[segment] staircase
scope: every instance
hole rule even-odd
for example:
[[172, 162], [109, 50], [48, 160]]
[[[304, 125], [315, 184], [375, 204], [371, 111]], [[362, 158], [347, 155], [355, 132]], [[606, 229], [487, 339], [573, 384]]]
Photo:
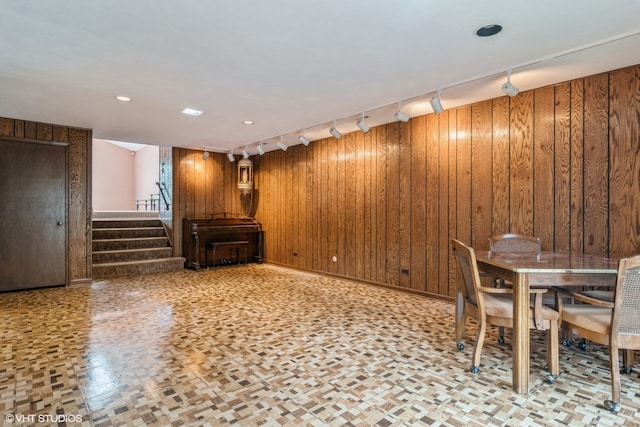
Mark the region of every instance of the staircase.
[[100, 278], [125, 275], [134, 275], [183, 269], [185, 261], [183, 257], [172, 257], [172, 249], [161, 222], [156, 212], [109, 212], [94, 212], [92, 223], [92, 262], [93, 278]]

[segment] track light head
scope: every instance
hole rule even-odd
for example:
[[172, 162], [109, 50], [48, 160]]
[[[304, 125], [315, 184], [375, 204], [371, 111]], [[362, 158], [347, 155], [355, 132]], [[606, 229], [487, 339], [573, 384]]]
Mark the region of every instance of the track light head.
[[280, 138], [280, 140], [277, 144], [278, 147], [284, 151], [286, 151], [288, 147], [284, 144], [282, 135]]
[[369, 132], [370, 129], [369, 126], [366, 124], [364, 114], [363, 112], [361, 118], [357, 121], [357, 125], [365, 134]]
[[410, 118], [409, 115], [408, 115], [400, 110], [398, 110], [394, 115], [394, 116], [398, 121], [407, 122], [408, 122]]
[[503, 84], [501, 88], [502, 92], [512, 97], [517, 95], [519, 92], [519, 88], [518, 88], [510, 82], [508, 81]]
[[243, 149], [242, 152], [243, 159], [248, 159], [249, 157], [249, 155], [247, 151], [245, 150], [247, 149]]
[[260, 156], [261, 154], [261, 156], [265, 154], [265, 152], [262, 146], [262, 142], [257, 146], [257, 150], [259, 154]]
[[303, 135], [301, 135], [298, 137], [298, 141], [303, 144], [303, 145], [308, 146], [310, 142], [310, 140]]
[[432, 98], [431, 97], [430, 103], [433, 109], [434, 113], [439, 114], [444, 111], [444, 109], [441, 103], [439, 92], [437, 95]]
[[342, 135], [335, 127], [334, 125], [333, 127], [331, 127], [329, 131], [332, 136], [337, 139], [339, 139]]
[[511, 75], [511, 71], [510, 69], [507, 73], [507, 80], [501, 87], [502, 92], [510, 96], [511, 97], [516, 96], [519, 92], [519, 88], [512, 84], [510, 80]]
[[206, 150], [205, 150], [202, 156], [202, 159], [205, 160], [208, 158], [210, 153]]
[[235, 160], [234, 153], [233, 155], [233, 150], [232, 150], [227, 153], [227, 156], [229, 160], [229, 162], [234, 162]]

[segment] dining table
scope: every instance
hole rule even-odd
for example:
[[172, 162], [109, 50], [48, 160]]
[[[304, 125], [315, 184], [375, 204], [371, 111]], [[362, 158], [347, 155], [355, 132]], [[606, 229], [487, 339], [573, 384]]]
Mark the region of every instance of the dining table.
[[614, 287], [616, 282], [618, 263], [617, 259], [596, 255], [544, 251], [539, 253], [524, 253], [481, 251], [475, 251], [476, 260], [479, 271], [493, 277], [511, 281], [513, 288], [513, 302], [512, 387], [518, 394], [527, 394], [529, 389], [530, 352], [529, 317], [531, 288], [550, 288], [556, 286]]

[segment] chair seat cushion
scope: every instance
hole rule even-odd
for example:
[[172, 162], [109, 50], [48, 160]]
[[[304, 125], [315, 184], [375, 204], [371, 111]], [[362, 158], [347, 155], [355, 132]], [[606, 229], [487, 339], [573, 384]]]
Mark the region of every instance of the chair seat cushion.
[[[494, 294], [484, 294], [487, 315], [498, 317], [513, 317], [513, 300], [511, 294], [506, 295]], [[551, 320], [558, 320], [559, 316], [558, 312], [546, 306], [542, 306], [542, 315], [544, 319]], [[533, 309], [530, 307], [529, 314], [529, 319], [533, 321]]]
[[579, 327], [594, 331], [600, 334], [608, 334], [610, 329], [612, 314], [612, 308], [593, 306], [585, 304], [572, 304], [570, 305], [564, 305], [562, 309], [562, 320]]

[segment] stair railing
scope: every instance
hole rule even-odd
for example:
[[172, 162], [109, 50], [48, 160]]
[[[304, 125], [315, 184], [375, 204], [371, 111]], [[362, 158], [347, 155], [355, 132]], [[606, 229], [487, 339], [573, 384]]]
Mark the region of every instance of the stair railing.
[[163, 188], [159, 182], [156, 182], [156, 186], [157, 185], [159, 189], [159, 193], [163, 200], [167, 211], [169, 211], [170, 207], [170, 203], [167, 200], [167, 198], [163, 190]]

